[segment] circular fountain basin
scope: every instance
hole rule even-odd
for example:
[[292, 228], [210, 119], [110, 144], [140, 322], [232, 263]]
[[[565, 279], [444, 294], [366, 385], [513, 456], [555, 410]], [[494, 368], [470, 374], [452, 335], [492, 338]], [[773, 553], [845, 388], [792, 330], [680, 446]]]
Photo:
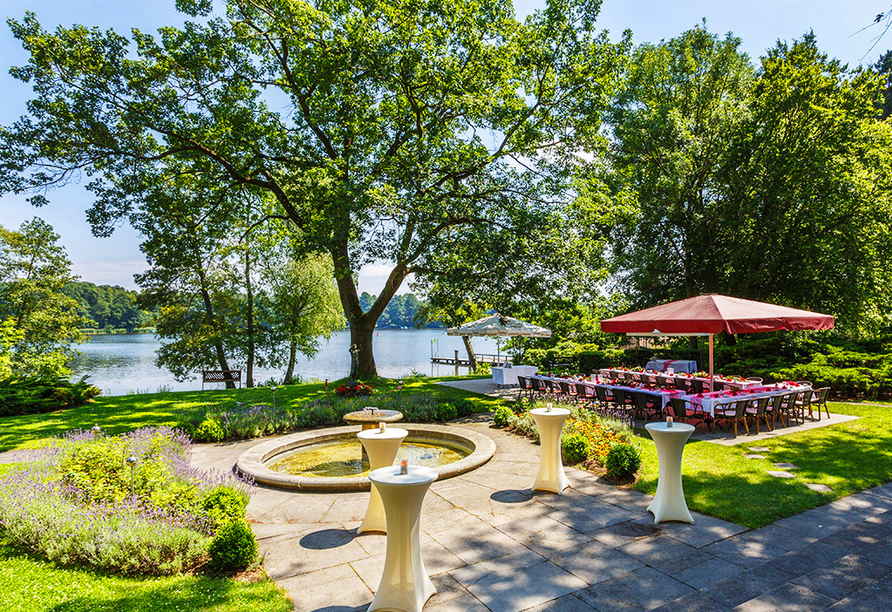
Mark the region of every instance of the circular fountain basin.
[[[295, 433], [258, 444], [242, 454], [236, 464], [239, 470], [252, 476], [257, 483], [273, 487], [322, 492], [340, 492], [370, 490], [370, 482], [366, 474], [347, 477], [309, 476], [273, 470], [270, 466], [302, 449], [320, 444], [355, 441], [360, 428], [356, 426], [343, 427]], [[407, 441], [429, 444], [455, 450], [461, 449], [467, 456], [434, 468], [439, 474], [438, 481], [470, 471], [490, 460], [495, 451], [495, 443], [485, 435], [458, 427], [422, 424], [401, 423], [400, 427], [408, 431]]]

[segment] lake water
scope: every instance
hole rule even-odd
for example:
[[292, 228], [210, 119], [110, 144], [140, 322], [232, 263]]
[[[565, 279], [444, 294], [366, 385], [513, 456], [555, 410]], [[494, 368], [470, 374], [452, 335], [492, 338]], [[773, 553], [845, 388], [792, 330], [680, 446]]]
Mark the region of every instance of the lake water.
[[[202, 387], [200, 374], [196, 380], [177, 382], [169, 371], [154, 366], [155, 352], [161, 345], [153, 334], [115, 335], [94, 335], [91, 341], [78, 347], [81, 353], [71, 364], [76, 379], [87, 374], [91, 383], [103, 390], [103, 395], [119, 395], [138, 392], [154, 392], [165, 389], [176, 390], [196, 390]], [[408, 375], [414, 370], [429, 376], [454, 374], [454, 367], [431, 364], [430, 359], [434, 353], [442, 357], [453, 357], [456, 349], [461, 357], [466, 357], [462, 340], [456, 336], [447, 336], [444, 329], [401, 330], [382, 329], [376, 330], [373, 345], [379, 376], [394, 378]], [[335, 380], [348, 376], [350, 369], [349, 347], [350, 343], [349, 331], [334, 333], [329, 341], [324, 341], [314, 359], [307, 359], [299, 354], [295, 372], [304, 379]], [[476, 353], [494, 354], [498, 351], [495, 339], [472, 338], [472, 344]], [[258, 383], [274, 378], [281, 381], [284, 370], [255, 369], [255, 379]], [[220, 383], [205, 388], [223, 388]]]

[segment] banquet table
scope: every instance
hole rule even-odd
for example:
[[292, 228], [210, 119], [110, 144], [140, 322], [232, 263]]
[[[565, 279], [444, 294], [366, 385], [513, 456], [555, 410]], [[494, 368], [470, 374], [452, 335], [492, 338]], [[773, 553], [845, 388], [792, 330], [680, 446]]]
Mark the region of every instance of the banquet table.
[[646, 369], [656, 371], [665, 371], [671, 367], [676, 372], [694, 373], [698, 370], [696, 361], [690, 360], [657, 359], [650, 361], [646, 364]]
[[[648, 371], [626, 370], [611, 368], [604, 368], [600, 370], [600, 375], [610, 378], [616, 378], [621, 377], [626, 374], [631, 373], [635, 380], [642, 380], [641, 375], [652, 376], [665, 381], [673, 380], [675, 378], [684, 378], [688, 380], [698, 380], [708, 384], [709, 377], [696, 377], [692, 376], [688, 373], [678, 372], [673, 375], [669, 375], [663, 372], [655, 371]], [[730, 380], [717, 375], [714, 377], [715, 381], [721, 383], [726, 386], [738, 389], [745, 389], [755, 387], [762, 386], [762, 382], [749, 380]]]
[[807, 386], [781, 383], [780, 385], [765, 385], [740, 391], [720, 391], [708, 393], [686, 395], [681, 398], [689, 402], [694, 409], [699, 409], [708, 414], [714, 416], [716, 406], [723, 404], [732, 403], [742, 399], [754, 399], [804, 391], [812, 388]]

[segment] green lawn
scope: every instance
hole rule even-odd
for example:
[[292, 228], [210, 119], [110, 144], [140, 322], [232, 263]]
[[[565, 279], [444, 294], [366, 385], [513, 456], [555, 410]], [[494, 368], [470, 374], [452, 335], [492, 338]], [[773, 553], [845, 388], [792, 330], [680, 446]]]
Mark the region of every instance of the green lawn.
[[3, 595], [2, 609], [11, 612], [135, 612], [158, 611], [242, 612], [249, 610], [268, 612], [284, 612], [292, 609], [291, 603], [282, 591], [271, 581], [244, 582], [222, 578], [182, 575], [178, 576], [143, 578], [127, 578], [105, 575], [88, 570], [57, 566], [11, 545], [0, 536], [0, 591]]
[[[47, 414], [6, 417], [0, 418], [0, 451], [33, 446], [41, 439], [62, 434], [67, 431], [90, 428], [98, 423], [107, 434], [119, 434], [145, 426], [174, 425], [180, 420], [183, 414], [210, 405], [231, 406], [237, 402], [248, 403], [272, 403], [274, 395], [270, 387], [248, 389], [191, 391], [104, 397], [100, 397], [88, 404]], [[402, 393], [432, 392], [442, 399], [461, 398], [473, 398], [481, 410], [493, 410], [500, 401], [471, 393], [434, 384], [441, 378], [419, 378], [404, 381]], [[309, 399], [325, 397], [324, 383], [309, 383], [278, 387], [275, 396], [276, 405], [287, 403], [296, 404]], [[397, 393], [397, 381], [383, 378], [370, 381], [377, 393]], [[345, 381], [329, 381], [329, 392]]]
[[[772, 440], [741, 444], [731, 447], [699, 441], [688, 442], [684, 451], [682, 469], [685, 495], [689, 509], [754, 528], [892, 480], [892, 405], [886, 406], [830, 403], [831, 412], [862, 417], [850, 422], [782, 436]], [[636, 488], [653, 496], [656, 489], [658, 472], [656, 451], [652, 440], [642, 435], [642, 472]], [[796, 479], [782, 479], [769, 476], [766, 471], [778, 469], [772, 465], [780, 462], [797, 464]], [[765, 460], [743, 458], [749, 446], [762, 446], [770, 448]], [[807, 489], [806, 483], [826, 484], [833, 492], [821, 493]]]

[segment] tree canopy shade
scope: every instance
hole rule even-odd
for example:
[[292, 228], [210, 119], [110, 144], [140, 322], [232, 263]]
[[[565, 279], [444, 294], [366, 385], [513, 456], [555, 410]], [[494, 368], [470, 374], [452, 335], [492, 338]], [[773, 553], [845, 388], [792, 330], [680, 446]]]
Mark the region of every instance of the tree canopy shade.
[[[566, 179], [579, 151], [598, 138], [598, 119], [613, 90], [629, 36], [616, 46], [592, 28], [600, 3], [596, 0], [549, 0], [546, 9], [518, 24], [510, 0], [312, 0], [229, 0], [225, 18], [209, 18], [210, 2], [181, 0], [176, 5], [194, 18], [181, 28], [163, 28], [157, 38], [133, 30], [134, 46], [118, 34], [77, 26], [46, 33], [32, 13], [9, 25], [31, 55], [28, 65], [11, 70], [15, 77], [33, 84], [35, 94], [27, 116], [3, 131], [0, 189], [37, 192], [32, 202], [45, 203], [45, 191], [83, 169], [94, 178], [88, 186], [97, 196], [89, 215], [98, 234], [108, 234], [119, 219], [138, 213], [145, 192], [154, 185], [187, 175], [212, 180], [220, 190], [240, 188], [271, 194], [277, 208], [273, 214], [288, 219], [304, 251], [325, 253], [332, 261], [340, 299], [357, 351], [359, 376], [376, 374], [372, 345], [373, 325], [409, 273], [422, 277], [462, 272], [442, 245], [443, 237], [486, 260], [503, 247], [498, 235], [527, 233], [528, 244], [540, 240], [530, 227], [553, 227], [565, 218], [553, 213], [553, 202], [566, 200]], [[384, 288], [366, 313], [362, 309], [353, 277], [362, 265], [378, 260], [395, 262]], [[214, 202], [197, 200], [197, 216], [213, 210]], [[524, 256], [534, 258], [546, 249], [528, 248]]]

